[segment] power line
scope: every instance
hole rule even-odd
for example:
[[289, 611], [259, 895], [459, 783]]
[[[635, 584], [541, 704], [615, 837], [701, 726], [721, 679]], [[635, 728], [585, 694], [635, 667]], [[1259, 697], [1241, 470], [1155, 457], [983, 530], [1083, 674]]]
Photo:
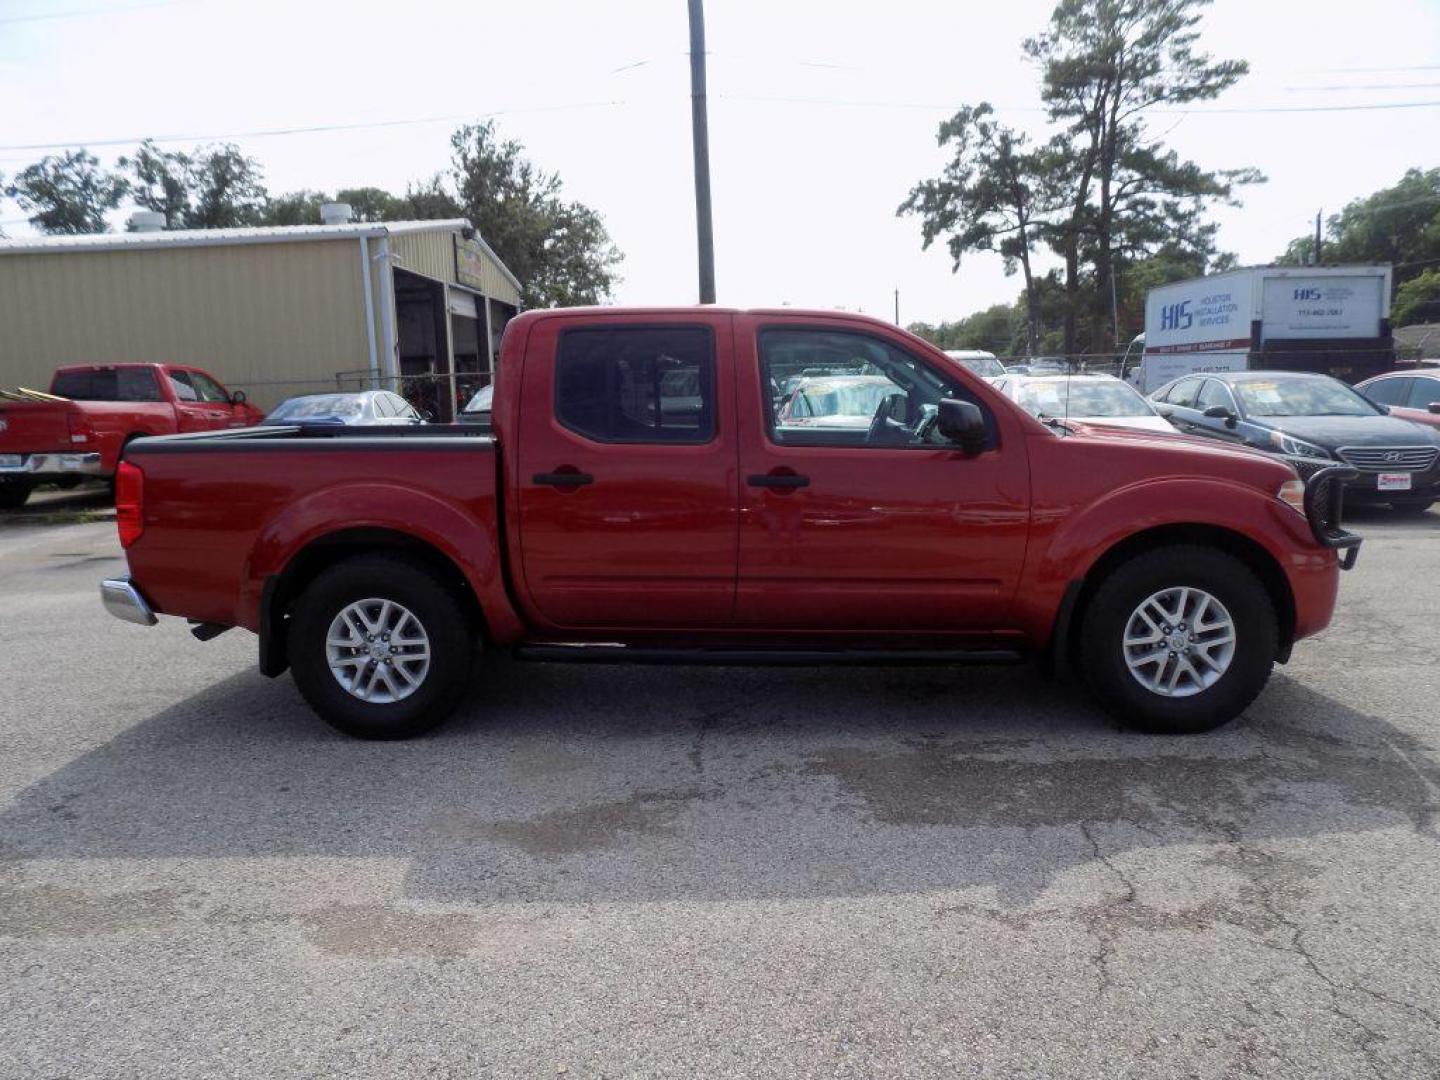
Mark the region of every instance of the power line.
[[1396, 90], [1435, 89], [1440, 88], [1440, 83], [1380, 83], [1376, 84], [1339, 84], [1312, 86], [1291, 86], [1283, 88], [1288, 92], [1306, 93], [1311, 92], [1323, 92], [1369, 90]]
[[[1226, 107], [1199, 109], [1170, 109], [1157, 107], [1144, 110], [1147, 115], [1198, 116], [1230, 114], [1311, 113], [1408, 109], [1440, 107], [1440, 100], [1415, 102], [1365, 103], [1307, 106], [1274, 106]], [[718, 96], [726, 100], [756, 103], [785, 104], [939, 111], [958, 110], [961, 106], [953, 103], [872, 101], [803, 97], [722, 94]], [[1044, 107], [994, 106], [996, 112], [1048, 113], [1048, 109]]]
[[626, 104], [624, 100], [603, 100], [588, 102], [503, 109], [477, 114], [458, 114], [389, 120], [264, 129], [237, 132], [152, 136], [129, 136], [121, 138], [83, 139], [44, 143], [0, 145], [0, 151], [40, 151], [65, 149], [73, 147], [107, 147], [136, 145], [147, 139], [155, 143], [200, 142], [389, 128], [437, 123], [451, 123], [481, 120], [501, 115], [610, 107]]

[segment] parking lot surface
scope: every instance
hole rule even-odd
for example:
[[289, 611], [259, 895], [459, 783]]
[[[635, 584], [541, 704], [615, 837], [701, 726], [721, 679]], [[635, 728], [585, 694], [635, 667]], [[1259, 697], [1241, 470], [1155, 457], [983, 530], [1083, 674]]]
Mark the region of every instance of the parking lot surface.
[[691, 669], [482, 664], [469, 706], [436, 736], [405, 744], [365, 744], [334, 735], [309, 714], [290, 681], [256, 674], [253, 637], [237, 631], [200, 645], [176, 619], [143, 630], [102, 614], [95, 583], [124, 569], [111, 524], [0, 529], [0, 1072], [5, 1077], [246, 1076], [1035, 1076], [1433, 1076], [1440, 1072], [1440, 637], [1440, 513], [1405, 522], [1377, 513], [1355, 524], [1368, 538], [1330, 631], [1304, 644], [1241, 720], [1214, 734], [1173, 740], [1123, 733], [1073, 686], [1042, 682], [1031, 669]]

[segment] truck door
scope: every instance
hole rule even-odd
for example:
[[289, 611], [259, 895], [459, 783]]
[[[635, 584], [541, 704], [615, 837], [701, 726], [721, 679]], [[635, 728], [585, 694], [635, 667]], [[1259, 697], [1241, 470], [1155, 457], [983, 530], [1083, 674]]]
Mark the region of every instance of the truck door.
[[175, 408], [178, 430], [182, 432], [203, 431], [241, 425], [233, 424], [235, 409], [225, 391], [206, 374], [195, 370], [171, 368], [165, 370], [175, 396]]
[[518, 489], [520, 558], [525, 593], [540, 622], [559, 628], [714, 628], [728, 625], [733, 618], [738, 518], [737, 462], [731, 317], [667, 312], [657, 315], [545, 319], [531, 330], [521, 374], [518, 467], [510, 471]]
[[[1030, 491], [1024, 428], [982, 381], [922, 355], [906, 338], [880, 328], [860, 330], [846, 320], [741, 316], [736, 325], [736, 365], [741, 433], [741, 513], [737, 623], [742, 626], [811, 631], [988, 632], [1007, 628], [1028, 536]], [[969, 457], [933, 430], [935, 406], [942, 397], [966, 398], [981, 407], [990, 430], [986, 451]], [[782, 404], [803, 396], [809, 402], [804, 418], [794, 419]]]

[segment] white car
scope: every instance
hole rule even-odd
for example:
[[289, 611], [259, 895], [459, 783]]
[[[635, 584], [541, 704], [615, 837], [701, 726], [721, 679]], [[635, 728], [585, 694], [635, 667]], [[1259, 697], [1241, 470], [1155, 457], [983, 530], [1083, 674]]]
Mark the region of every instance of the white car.
[[424, 417], [402, 397], [389, 391], [372, 391], [341, 392], [300, 395], [286, 399], [269, 414], [262, 423], [268, 425], [295, 425], [374, 426], [416, 425], [425, 423]]
[[779, 408], [776, 423], [779, 428], [806, 429], [862, 429], [870, 427], [877, 410], [885, 398], [901, 389], [888, 378], [878, 375], [850, 375], [807, 378], [798, 384]]
[[1175, 434], [1177, 429], [1157, 413], [1153, 405], [1129, 384], [1111, 375], [1099, 374], [1077, 374], [1073, 375], [1010, 375], [994, 380], [995, 387], [1035, 416]]
[[1006, 374], [1006, 368], [993, 353], [977, 350], [945, 350], [945, 355], [991, 383]]

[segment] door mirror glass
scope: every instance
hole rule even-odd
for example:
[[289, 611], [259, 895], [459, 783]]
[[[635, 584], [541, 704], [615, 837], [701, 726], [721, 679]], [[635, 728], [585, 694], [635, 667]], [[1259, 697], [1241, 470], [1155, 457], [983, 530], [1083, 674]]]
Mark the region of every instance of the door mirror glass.
[[236, 390], [231, 392], [230, 396], [230, 400], [233, 405], [244, 405], [248, 399], [246, 393], [242, 390]]
[[945, 397], [938, 404], [937, 428], [944, 437], [959, 445], [963, 452], [972, 455], [980, 453], [984, 448], [986, 437], [984, 417], [980, 409], [973, 403]]
[[1206, 408], [1203, 415], [1208, 418], [1226, 420], [1234, 418], [1232, 412], [1226, 407], [1222, 405], [1216, 405]]
[[1440, 415], [1440, 401], [1431, 402], [1428, 407], [1428, 413]]

